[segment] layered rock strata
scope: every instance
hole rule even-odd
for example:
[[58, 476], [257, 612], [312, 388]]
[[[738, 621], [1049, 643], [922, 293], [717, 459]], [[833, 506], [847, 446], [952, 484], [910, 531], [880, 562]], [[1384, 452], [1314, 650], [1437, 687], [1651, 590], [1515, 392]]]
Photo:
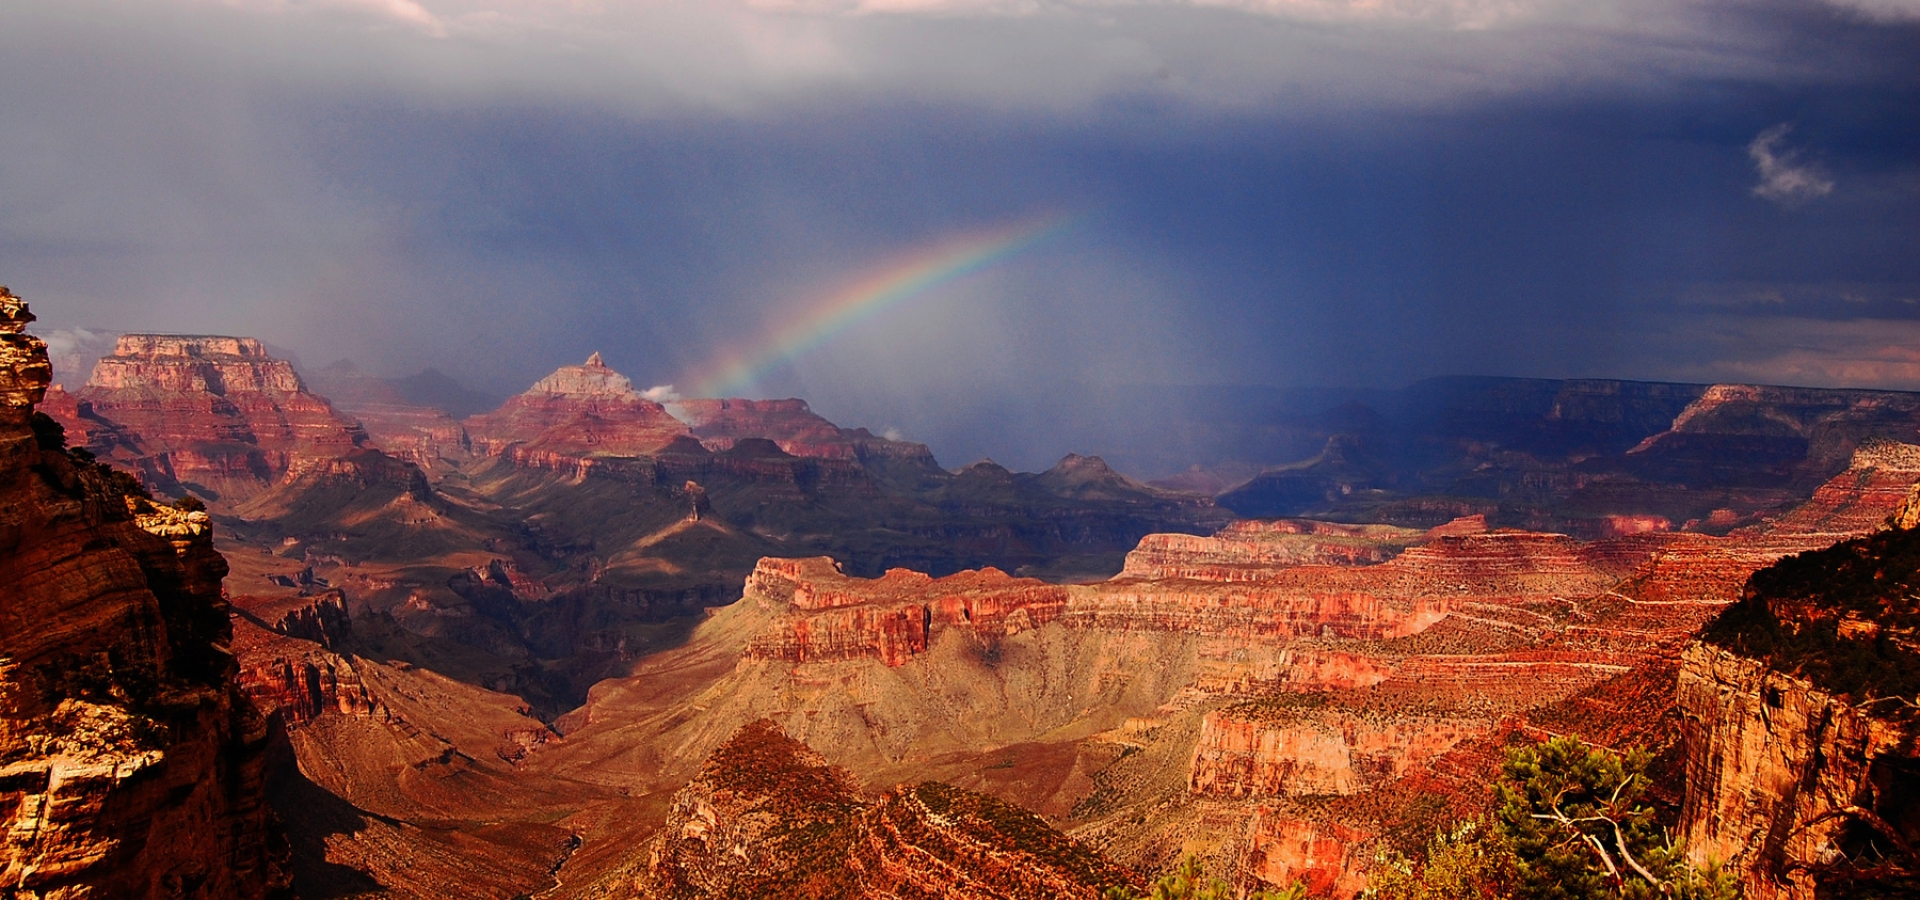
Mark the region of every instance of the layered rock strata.
[[306, 387], [288, 362], [271, 357], [257, 339], [239, 337], [129, 334], [120, 336], [111, 355], [101, 358], [84, 388], [76, 394], [71, 420], [63, 422], [76, 436], [84, 435], [94, 453], [138, 471], [146, 481], [163, 490], [193, 490], [220, 504], [236, 503], [289, 475], [298, 475], [367, 443], [366, 433]]
[[1233, 878], [1283, 884], [1298, 877], [1328, 896], [1352, 896], [1379, 846], [1422, 842], [1440, 822], [1481, 809], [1505, 745], [1574, 729], [1626, 744], [1665, 726], [1665, 696], [1685, 638], [1736, 597], [1749, 573], [1785, 556], [1831, 544], [1838, 528], [1883, 520], [1906, 499], [1899, 448], [1869, 448], [1804, 511], [1726, 536], [1651, 531], [1588, 541], [1461, 521], [1427, 532], [1291, 522], [1239, 525], [1208, 539], [1160, 538], [1144, 542], [1129, 574], [1097, 585], [1039, 585], [990, 571], [938, 579], [899, 570], [874, 579], [851, 578], [827, 559], [761, 560], [740, 602], [716, 613], [686, 647], [645, 662], [633, 679], [604, 683], [568, 724], [570, 743], [549, 762], [608, 758], [585, 749], [660, 729], [644, 750], [624, 751], [664, 772], [680, 771], [684, 754], [759, 716], [772, 716], [863, 773], [929, 772], [1049, 810], [1097, 846], [1144, 867], [1164, 865], [1178, 847], [1197, 847]]
[[0, 790], [6, 837], [0, 844], [0, 893], [45, 898], [259, 898], [284, 892], [284, 846], [278, 842], [262, 790], [269, 724], [235, 687], [226, 604], [220, 588], [227, 564], [213, 549], [206, 514], [152, 503], [127, 477], [76, 459], [33, 416], [50, 378], [43, 344], [21, 331], [33, 317], [19, 300], [0, 287], [0, 477], [7, 503], [0, 510], [0, 582], [8, 586], [0, 626]]
[[1056, 619], [1067, 604], [1068, 590], [1031, 578], [1014, 578], [996, 569], [969, 571], [938, 579], [903, 569], [894, 569], [877, 579], [849, 579], [829, 557], [795, 560], [763, 559], [746, 583], [746, 597], [751, 601], [785, 603], [793, 612], [748, 643], [748, 657], [804, 662], [812, 660], [870, 657], [894, 667], [927, 650], [929, 635], [935, 626], [962, 626], [983, 633], [1009, 635]]
[[606, 366], [597, 352], [582, 365], [561, 367], [495, 411], [468, 418], [465, 423], [475, 451], [492, 457], [510, 453], [518, 460], [551, 468], [562, 457], [642, 457], [664, 450], [677, 438], [692, 437], [687, 427], [668, 413], [663, 406], [642, 396], [625, 376]]
[[1190, 772], [1189, 787], [1195, 793], [1236, 798], [1270, 796], [1351, 794], [1384, 783], [1426, 765], [1466, 739], [1485, 733], [1493, 723], [1490, 719], [1392, 714], [1369, 710], [1337, 708], [1325, 714], [1292, 703], [1267, 701], [1246, 704], [1210, 713], [1205, 718]]
[[1163, 534], [1146, 536], [1128, 556], [1119, 578], [1161, 581], [1179, 579], [1222, 582], [1266, 580], [1276, 567], [1306, 565], [1365, 565], [1384, 562], [1423, 536], [1419, 531], [1380, 525], [1350, 525], [1286, 519], [1237, 521], [1210, 536]]

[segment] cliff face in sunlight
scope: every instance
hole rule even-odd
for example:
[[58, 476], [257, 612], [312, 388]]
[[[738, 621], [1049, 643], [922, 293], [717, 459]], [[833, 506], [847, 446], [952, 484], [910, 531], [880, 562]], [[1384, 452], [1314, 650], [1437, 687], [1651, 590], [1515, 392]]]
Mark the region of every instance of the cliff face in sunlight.
[[1687, 730], [1687, 795], [1682, 821], [1692, 858], [1723, 860], [1745, 876], [1749, 897], [1806, 899], [1821, 896], [1869, 896], [1920, 879], [1920, 683], [1920, 531], [1899, 527], [1784, 560], [1754, 575], [1740, 600], [1708, 626], [1686, 653], [1678, 684]]
[[131, 334], [120, 336], [112, 354], [100, 359], [85, 387], [75, 395], [65, 422], [74, 442], [141, 474], [151, 485], [171, 491], [191, 490], [221, 504], [237, 503], [288, 475], [297, 474], [367, 443], [366, 433], [306, 387], [288, 362], [271, 357], [257, 339], [232, 337]]
[[477, 452], [498, 456], [518, 444], [522, 455], [639, 456], [657, 452], [690, 432], [658, 403], [643, 398], [623, 376], [604, 365], [596, 353], [583, 365], [562, 367], [495, 411], [469, 418], [465, 423]]
[[0, 509], [0, 582], [8, 586], [0, 622], [0, 785], [7, 837], [0, 847], [0, 890], [30, 898], [259, 898], [284, 892], [284, 844], [276, 838], [263, 789], [268, 723], [235, 687], [226, 604], [220, 586], [228, 565], [213, 549], [207, 515], [151, 503], [131, 480], [68, 455], [49, 419], [33, 416], [50, 376], [42, 343], [20, 331], [32, 317], [18, 300], [0, 288], [0, 481], [6, 501]]

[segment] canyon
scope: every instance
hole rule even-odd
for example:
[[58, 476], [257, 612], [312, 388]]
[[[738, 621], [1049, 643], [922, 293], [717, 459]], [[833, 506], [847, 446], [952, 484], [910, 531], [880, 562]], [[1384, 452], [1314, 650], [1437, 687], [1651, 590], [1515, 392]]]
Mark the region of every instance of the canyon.
[[[1437, 826], [1483, 810], [1504, 748], [1558, 734], [1655, 750], [1661, 808], [1696, 856], [1737, 865], [1758, 897], [1812, 898], [1811, 882], [1869, 857], [1867, 831], [1913, 843], [1911, 724], [1893, 701], [1715, 633], [1760, 604], [1794, 628], [1911, 651], [1912, 611], [1896, 602], [1832, 613], [1766, 586], [1836, 544], [1890, 553], [1920, 517], [1920, 401], [1892, 393], [1504, 379], [1425, 388], [1436, 409], [1409, 436], [1343, 427], [1312, 455], [1211, 497], [1149, 486], [1078, 454], [1041, 473], [1016, 473], [986, 461], [948, 471], [925, 446], [835, 426], [800, 400], [648, 399], [598, 356], [560, 369], [496, 409], [458, 417], [344, 365], [309, 383], [249, 338], [126, 335], [78, 393], [51, 392], [14, 326], [22, 466], [90, 498], [63, 518], [120, 536], [162, 603], [166, 646], [107, 651], [197, 680], [199, 716], [164, 764], [229, 772], [185, 801], [192, 839], [148, 842], [143, 852], [258, 860], [204, 880], [205, 896], [440, 897], [454, 884], [481, 897], [758, 896], [770, 889], [820, 897], [1093, 896], [1195, 856], [1238, 888], [1302, 882], [1314, 896], [1353, 897], [1381, 849], [1418, 849]], [[85, 582], [17, 538], [12, 560], [61, 584]], [[60, 615], [62, 637], [81, 647], [98, 625]], [[145, 498], [139, 491], [202, 496], [208, 513]], [[140, 591], [115, 582], [87, 604], [105, 610]], [[22, 714], [20, 734], [56, 732], [45, 711]], [[1236, 518], [1250, 508], [1315, 514]], [[72, 755], [42, 738], [29, 753]]]
[[539, 764], [622, 785], [653, 777], [661, 789], [690, 777], [705, 754], [746, 723], [768, 718], [877, 787], [926, 776], [1028, 805], [1114, 860], [1151, 872], [1192, 851], [1243, 883], [1304, 881], [1317, 895], [1353, 896], [1376, 852], [1484, 805], [1503, 745], [1572, 729], [1616, 747], [1675, 741], [1673, 686], [1691, 635], [1737, 597], [1750, 574], [1782, 558], [1856, 536], [1849, 523], [1883, 522], [1905, 505], [1919, 476], [1911, 447], [1872, 442], [1794, 514], [1731, 534], [1651, 533], [1583, 541], [1560, 535], [1493, 529], [1471, 517], [1428, 531], [1291, 521], [1235, 524], [1212, 537], [1149, 537], [1113, 580], [1056, 586], [987, 570], [940, 578], [897, 570], [872, 579], [850, 578], [829, 559], [762, 560], [737, 603], [714, 611], [682, 647], [644, 659], [631, 676], [597, 684], [585, 706], [557, 722], [566, 738], [542, 749]]

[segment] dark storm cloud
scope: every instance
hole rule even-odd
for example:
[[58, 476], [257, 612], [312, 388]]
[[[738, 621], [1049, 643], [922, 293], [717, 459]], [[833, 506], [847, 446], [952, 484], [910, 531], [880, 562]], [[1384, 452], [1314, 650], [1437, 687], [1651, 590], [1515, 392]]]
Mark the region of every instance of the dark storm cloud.
[[796, 314], [864, 272], [948, 235], [1054, 212], [1079, 216], [1072, 234], [1000, 267], [910, 299], [768, 374], [762, 393], [806, 395], [833, 417], [931, 440], [949, 463], [984, 454], [1027, 467], [1081, 446], [1046, 406], [1092, 383], [1390, 384], [1455, 373], [1809, 381], [1920, 388], [1920, 371], [1901, 346], [1920, 287], [1920, 26], [1911, 3], [1569, 3], [1484, 0], [1062, 4], [1006, 0], [612, 4], [411, 0], [235, 0], [225, 3], [25, 3], [0, 11], [0, 278], [31, 299], [51, 328], [253, 332], [320, 364], [345, 355], [395, 375], [434, 365], [501, 392], [597, 349], [644, 384], [682, 383], [725, 347]]

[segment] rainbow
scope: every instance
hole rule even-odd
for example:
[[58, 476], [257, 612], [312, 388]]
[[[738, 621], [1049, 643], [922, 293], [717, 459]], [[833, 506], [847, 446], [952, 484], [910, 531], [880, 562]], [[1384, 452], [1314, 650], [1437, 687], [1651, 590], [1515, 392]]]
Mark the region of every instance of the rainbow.
[[695, 379], [697, 396], [724, 397], [746, 391], [772, 369], [801, 356], [857, 324], [906, 299], [997, 264], [1069, 229], [1077, 219], [1063, 215], [1051, 215], [981, 231], [950, 237], [906, 255], [831, 294], [788, 323], [769, 332], [751, 352], [737, 352], [724, 357], [706, 376]]

